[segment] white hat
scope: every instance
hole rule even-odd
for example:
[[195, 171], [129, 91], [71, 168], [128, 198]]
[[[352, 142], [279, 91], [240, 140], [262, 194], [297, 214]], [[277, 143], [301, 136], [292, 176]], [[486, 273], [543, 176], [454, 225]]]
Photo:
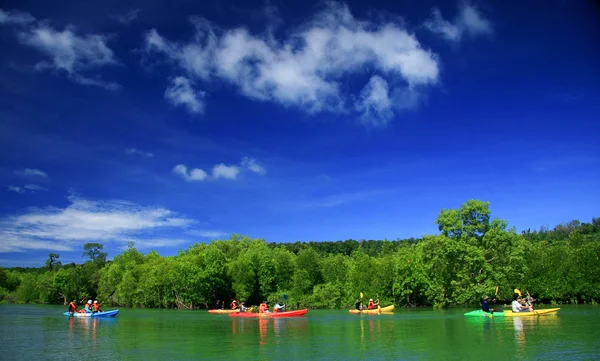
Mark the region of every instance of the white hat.
[[92, 300], [88, 300], [87, 304], [88, 302], [88, 304], [92, 304]]
[[371, 301], [373, 301], [373, 299], [368, 300]]
[[96, 300], [92, 303], [97, 304], [99, 302]]

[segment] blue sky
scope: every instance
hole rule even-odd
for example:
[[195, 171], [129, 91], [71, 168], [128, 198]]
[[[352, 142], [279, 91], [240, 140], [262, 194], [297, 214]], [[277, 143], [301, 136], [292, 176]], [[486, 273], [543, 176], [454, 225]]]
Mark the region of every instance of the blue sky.
[[434, 223], [440, 209], [458, 207], [469, 198], [490, 201], [493, 214], [519, 229], [546, 227], [574, 219], [588, 221], [599, 214], [600, 190], [600, 8], [591, 1], [551, 1], [541, 5], [494, 1], [296, 2], [140, 1], [44, 2], [45, 1], [4, 1], [0, 11], [0, 187], [0, 266], [41, 266], [50, 251], [59, 252], [62, 262], [80, 261], [84, 242], [103, 242], [111, 257], [132, 241], [144, 252], [153, 249], [166, 256], [192, 244], [237, 233], [277, 242], [407, 238], [438, 233]]

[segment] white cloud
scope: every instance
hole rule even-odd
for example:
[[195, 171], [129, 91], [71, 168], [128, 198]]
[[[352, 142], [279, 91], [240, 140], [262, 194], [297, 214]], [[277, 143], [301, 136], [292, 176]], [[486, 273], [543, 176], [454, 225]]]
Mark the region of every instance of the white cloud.
[[159, 207], [145, 207], [129, 202], [117, 200], [109, 201], [94, 201], [73, 196], [69, 197], [71, 204], [64, 208], [51, 207], [41, 208], [30, 208], [24, 214], [14, 217], [8, 217], [0, 220], [0, 252], [14, 252], [38, 249], [61, 251], [68, 251], [87, 242], [93, 241], [104, 242], [126, 242], [134, 238], [144, 240], [144, 234], [148, 232], [155, 234], [161, 230], [185, 228], [194, 222], [189, 219], [179, 217], [172, 211]]
[[464, 33], [468, 33], [472, 38], [479, 36], [488, 35], [492, 34], [493, 30], [491, 22], [483, 17], [480, 13], [477, 8], [468, 4], [464, 3], [460, 6], [459, 13], [455, 18], [453, 23], [444, 19], [440, 10], [436, 8], [432, 9], [432, 18], [426, 21], [424, 25], [431, 31], [452, 42], [459, 42], [462, 38]]
[[263, 175], [266, 173], [265, 168], [258, 164], [254, 158], [244, 157], [239, 165], [227, 165], [223, 163], [216, 164], [213, 166], [211, 175], [209, 176], [204, 170], [197, 168], [192, 169], [188, 172], [187, 166], [183, 164], [176, 165], [172, 171], [183, 179], [188, 182], [198, 181], [202, 181], [210, 179], [214, 179], [214, 180], [222, 178], [232, 180], [236, 180], [243, 169], [247, 169], [255, 173]]
[[203, 100], [205, 93], [201, 91], [195, 91], [189, 79], [183, 76], [179, 76], [172, 79], [170, 85], [165, 91], [165, 97], [169, 102], [175, 106], [183, 106], [191, 113], [203, 113], [204, 109], [204, 105]]
[[215, 179], [223, 178], [233, 180], [235, 180], [239, 174], [240, 170], [237, 166], [233, 165], [229, 166], [222, 163], [214, 166], [212, 172], [212, 177]]
[[388, 84], [384, 79], [378, 76], [373, 76], [361, 92], [360, 97], [357, 103], [357, 110], [363, 112], [362, 119], [365, 122], [374, 125], [384, 125], [392, 119], [393, 115], [393, 105], [388, 93]]
[[20, 25], [29, 24], [35, 21], [35, 18], [30, 14], [17, 11], [4, 11], [0, 8], [0, 24], [18, 24]]
[[131, 155], [139, 155], [147, 158], [151, 158], [154, 156], [153, 153], [149, 152], [142, 151], [135, 148], [127, 148], [126, 150], [125, 148], [125, 153]]
[[126, 13], [112, 16], [112, 18], [122, 24], [127, 25], [134, 21], [138, 17], [140, 10], [141, 9], [132, 9]]
[[12, 185], [10, 185], [7, 187], [7, 191], [11, 191], [17, 193], [23, 193], [24, 191], [24, 189], [20, 187]]
[[208, 174], [201, 169], [197, 168], [192, 169], [188, 173], [187, 167], [182, 164], [178, 164], [173, 169], [173, 173], [174, 173], [182, 177], [185, 181], [189, 182], [198, 181], [203, 181], [208, 179]]
[[22, 188], [28, 189], [26, 190], [37, 191], [47, 191], [48, 189], [48, 188], [41, 186], [33, 184], [27, 184]]
[[107, 45], [107, 38], [103, 35], [96, 34], [78, 35], [74, 27], [70, 26], [61, 31], [56, 30], [45, 23], [39, 23], [19, 33], [19, 40], [24, 44], [34, 48], [47, 56], [50, 60], [37, 63], [35, 67], [39, 70], [44, 70], [48, 69], [66, 73], [69, 79], [79, 84], [96, 86], [111, 90], [116, 90], [121, 87], [116, 83], [102, 80], [99, 76], [85, 75], [89, 71], [103, 67], [118, 64], [113, 52]]
[[263, 175], [267, 172], [266, 171], [264, 167], [258, 164], [254, 158], [247, 157], [243, 157], [241, 164], [243, 168], [244, 167], [255, 173]]
[[16, 174], [23, 176], [32, 177], [41, 177], [46, 178], [48, 177], [47, 173], [38, 169], [34, 169], [26, 168], [25, 169], [21, 171], [17, 171]]
[[[145, 39], [146, 58], [156, 54], [163, 54], [168, 61], [177, 65], [193, 79], [204, 81], [215, 79], [225, 80], [237, 87], [241, 94], [254, 99], [278, 103], [284, 106], [292, 106], [311, 113], [323, 112], [346, 113], [355, 110], [356, 104], [348, 106], [355, 98], [345, 79], [353, 75], [359, 76], [367, 72], [375, 72], [395, 89], [402, 89], [406, 92], [421, 92], [424, 87], [438, 83], [439, 69], [437, 57], [430, 51], [423, 48], [414, 35], [409, 33], [398, 20], [380, 23], [356, 19], [345, 4], [331, 2], [324, 10], [300, 26], [281, 42], [276, 41], [268, 30], [265, 35], [252, 34], [245, 28], [222, 30], [201, 19], [194, 19], [196, 35], [189, 43], [178, 43], [167, 40], [154, 29], [147, 33]], [[408, 104], [394, 104], [394, 108], [403, 109]]]
[[202, 230], [191, 230], [185, 233], [204, 238], [218, 239], [221, 238], [228, 237], [229, 234], [225, 232], [220, 231]]
[[[154, 238], [148, 239], [133, 238], [125, 240], [128, 242], [130, 241], [134, 243], [135, 248], [139, 250], [148, 250], [156, 248], [168, 247], [172, 247], [181, 245], [187, 243], [193, 243], [193, 241], [185, 239], [173, 238]], [[125, 244], [119, 249], [124, 250], [129, 247]]]

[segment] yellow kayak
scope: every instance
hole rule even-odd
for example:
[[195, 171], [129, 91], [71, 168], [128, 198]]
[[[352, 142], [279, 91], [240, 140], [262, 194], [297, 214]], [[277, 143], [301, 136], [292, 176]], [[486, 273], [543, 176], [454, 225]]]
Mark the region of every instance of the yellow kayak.
[[[503, 312], [503, 316], [506, 317], [520, 317], [535, 316], [547, 314], [556, 314], [561, 309], [559, 308], [551, 308], [547, 309], [538, 309], [540, 310], [534, 309], [534, 311], [532, 312], [521, 312], [515, 313], [511, 311], [513, 310], [507, 310]], [[494, 312], [494, 317], [496, 316]]]
[[393, 311], [395, 307], [394, 305], [389, 305], [391, 306], [383, 307], [376, 309], [366, 310], [368, 309], [362, 310], [352, 309], [348, 311], [353, 314], [374, 314], [385, 313], [389, 313]]

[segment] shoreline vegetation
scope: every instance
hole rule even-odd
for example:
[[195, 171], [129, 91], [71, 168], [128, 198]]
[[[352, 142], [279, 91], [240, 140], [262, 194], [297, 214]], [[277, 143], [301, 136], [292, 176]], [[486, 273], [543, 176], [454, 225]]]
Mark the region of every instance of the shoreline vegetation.
[[109, 261], [101, 243], [84, 244], [85, 263], [61, 265], [58, 254], [51, 252], [44, 268], [0, 268], [0, 303], [30, 303], [65, 304], [74, 299], [80, 304], [88, 299], [99, 299], [103, 305], [143, 308], [213, 309], [217, 300], [225, 301], [226, 308], [232, 298], [254, 305], [266, 300], [273, 304], [288, 295], [288, 308], [336, 309], [353, 308], [361, 291], [366, 299], [379, 297], [381, 305], [450, 307], [478, 305], [484, 295], [493, 296], [499, 286], [498, 304], [509, 303], [514, 288], [526, 290], [541, 303], [596, 303], [600, 301], [600, 218], [593, 218], [591, 223], [570, 222], [558, 225], [552, 229], [528, 230], [518, 233], [503, 220], [491, 218], [488, 202], [469, 200], [458, 209], [443, 209], [436, 219], [440, 234], [402, 240], [366, 240], [358, 241], [273, 243], [234, 234], [227, 240], [214, 240], [209, 243], [197, 243], [173, 256], [164, 257], [153, 251], [142, 255], [131, 242], [126, 250]]

